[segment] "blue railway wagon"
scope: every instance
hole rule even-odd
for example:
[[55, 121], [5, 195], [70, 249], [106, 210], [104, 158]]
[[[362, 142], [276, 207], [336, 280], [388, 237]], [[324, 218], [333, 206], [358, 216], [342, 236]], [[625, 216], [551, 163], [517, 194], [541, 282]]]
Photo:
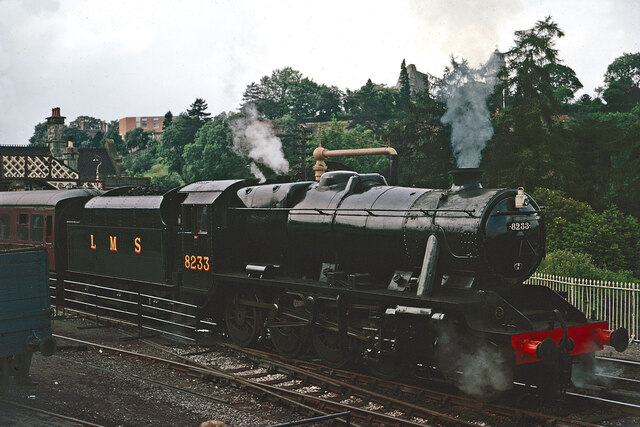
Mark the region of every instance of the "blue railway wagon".
[[32, 247], [18, 248], [5, 245], [0, 248], [0, 395], [4, 392], [8, 384], [10, 376], [14, 376], [17, 382], [28, 382], [28, 374], [31, 361], [31, 356], [34, 351], [40, 351], [44, 356], [49, 356], [55, 352], [55, 341], [52, 337], [48, 258], [46, 250], [42, 247]]

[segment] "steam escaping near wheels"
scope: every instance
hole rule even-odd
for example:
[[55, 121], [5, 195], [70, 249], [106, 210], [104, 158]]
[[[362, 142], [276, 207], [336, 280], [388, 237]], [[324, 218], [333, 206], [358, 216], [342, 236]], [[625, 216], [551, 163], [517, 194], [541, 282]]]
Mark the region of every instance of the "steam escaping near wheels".
[[484, 401], [494, 400], [503, 392], [513, 387], [513, 365], [508, 351], [492, 343], [473, 339], [464, 340], [450, 328], [443, 328], [436, 342], [436, 349], [438, 360], [438, 367], [446, 377], [453, 381], [460, 390], [469, 395]]
[[483, 400], [492, 400], [497, 397], [501, 393], [511, 388], [513, 384], [513, 374], [510, 362], [505, 355], [496, 347], [486, 344], [479, 348], [472, 354], [463, 354], [460, 358], [460, 363], [462, 366], [462, 372], [457, 381], [457, 386], [465, 393]]

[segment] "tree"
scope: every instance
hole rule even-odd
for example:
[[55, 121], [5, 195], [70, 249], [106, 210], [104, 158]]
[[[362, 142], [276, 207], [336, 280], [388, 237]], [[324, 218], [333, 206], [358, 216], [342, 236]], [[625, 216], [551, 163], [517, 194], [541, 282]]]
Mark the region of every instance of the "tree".
[[252, 83], [248, 86], [243, 95], [243, 100], [245, 104], [251, 103], [255, 104], [259, 112], [265, 117], [271, 119], [281, 117], [291, 112], [291, 105], [292, 91], [303, 79], [302, 73], [290, 67], [286, 67], [282, 69], [277, 69], [272, 72], [271, 76], [263, 76], [258, 84]]
[[78, 116], [77, 118], [69, 123], [69, 127], [71, 127], [83, 130], [102, 130], [102, 120], [89, 116]]
[[146, 131], [141, 128], [134, 128], [126, 133], [125, 138], [125, 144], [128, 150], [130, 151], [139, 149], [143, 149], [150, 145], [153, 140], [153, 131]]
[[162, 128], [163, 130], [170, 126], [172, 122], [173, 118], [173, 115], [170, 110], [164, 115], [163, 127]]
[[404, 58], [401, 64], [400, 81], [400, 90], [399, 101], [401, 109], [406, 109], [411, 101], [411, 92], [409, 76], [406, 67], [405, 59]]
[[159, 153], [163, 158], [168, 168], [169, 172], [175, 172], [181, 175], [184, 164], [184, 160], [182, 156], [185, 145], [189, 144], [194, 142], [195, 136], [198, 130], [204, 123], [197, 119], [191, 117], [185, 113], [181, 113], [178, 117], [174, 118], [171, 125], [163, 131], [161, 142], [161, 149]]
[[42, 122], [35, 125], [34, 129], [34, 133], [29, 139], [29, 143], [34, 146], [45, 146], [48, 139], [48, 127], [46, 122]]
[[626, 53], [615, 59], [607, 68], [605, 75], [605, 89], [603, 95], [608, 107], [608, 111], [618, 111], [629, 112], [640, 100], [640, 53], [631, 54]]
[[557, 71], [559, 62], [558, 53], [555, 47], [555, 40], [565, 35], [551, 17], [547, 17], [536, 23], [533, 28], [515, 32], [515, 44], [505, 55], [507, 65], [495, 90], [507, 93], [506, 106], [494, 118], [494, 137], [485, 150], [483, 157], [483, 167], [487, 171], [486, 182], [493, 186], [524, 186], [530, 190], [538, 186], [553, 188], [564, 188], [564, 183], [568, 182], [564, 172], [571, 169], [573, 159], [566, 140], [562, 126], [554, 121], [554, 117], [560, 112], [560, 106], [550, 72]]
[[[566, 190], [575, 197], [588, 202], [596, 209], [603, 209], [614, 203], [625, 212], [638, 216], [640, 211], [640, 138], [640, 104], [630, 112], [589, 113], [578, 117], [569, 124], [567, 137], [570, 141], [575, 175], [567, 179]], [[573, 173], [568, 170], [566, 174]]]
[[577, 223], [585, 214], [593, 214], [594, 210], [588, 204], [566, 196], [562, 191], [543, 188], [538, 188], [533, 192], [532, 196], [540, 205], [545, 207], [545, 223], [548, 251], [554, 251], [558, 246], [558, 241], [565, 227], [569, 224]]
[[440, 120], [445, 111], [444, 105], [431, 98], [427, 84], [426, 89], [415, 94], [413, 100], [397, 120], [389, 121], [385, 129], [385, 138], [398, 152], [399, 156], [400, 184], [408, 186], [420, 186], [430, 188], [446, 188], [449, 184], [449, 178], [448, 171], [454, 167], [452, 154], [446, 131]]
[[247, 168], [248, 162], [234, 150], [232, 134], [228, 122], [228, 115], [220, 114], [200, 128], [195, 136], [195, 142], [185, 145], [183, 155], [185, 166], [183, 172], [184, 179], [188, 182], [203, 180], [246, 178], [250, 176]]
[[399, 96], [399, 91], [396, 89], [388, 88], [384, 85], [374, 84], [369, 78], [365, 85], [359, 89], [352, 92], [348, 90], [345, 99], [344, 104], [346, 112], [351, 118], [351, 126], [354, 127], [360, 125], [379, 133], [383, 130], [385, 122], [397, 116], [400, 110], [398, 106]]
[[306, 121], [324, 121], [341, 112], [341, 106], [342, 92], [334, 86], [319, 85], [309, 78], [303, 77], [302, 73], [289, 67], [274, 70], [271, 75], [262, 77], [259, 83], [252, 83], [248, 85], [243, 95], [244, 105], [254, 104], [262, 116], [272, 120], [289, 115], [299, 123]]
[[505, 82], [511, 95], [509, 103], [519, 119], [516, 125], [523, 126], [529, 123], [533, 126], [539, 126], [529, 120], [537, 121], [542, 120], [548, 127], [552, 127], [552, 115], [558, 111], [559, 105], [554, 94], [554, 88], [550, 72], [559, 71], [559, 63], [558, 52], [555, 48], [555, 39], [565, 35], [549, 15], [542, 21], [538, 21], [532, 29], [515, 32], [516, 37], [515, 46], [506, 53], [507, 65], [507, 78]]
[[65, 140], [69, 140], [69, 139], [73, 140], [74, 146], [77, 147], [83, 147], [90, 146], [92, 139], [85, 131], [75, 127], [67, 127], [66, 125], [63, 134]]
[[101, 146], [104, 146], [104, 142], [106, 139], [110, 139], [114, 141], [115, 146], [118, 153], [123, 154], [127, 151], [124, 141], [120, 135], [119, 130], [119, 120], [113, 120], [108, 124], [106, 132], [104, 136], [104, 140], [101, 142]]
[[149, 171], [158, 162], [158, 145], [152, 145], [151, 147], [125, 156], [123, 160], [124, 165], [128, 173], [132, 176], [142, 176]]
[[211, 120], [210, 113], [207, 113], [208, 105], [204, 99], [200, 98], [196, 98], [196, 99], [190, 106], [186, 113], [189, 118], [195, 119], [199, 121], [203, 124], [206, 122]]
[[317, 97], [315, 109], [315, 121], [327, 121], [342, 114], [342, 102], [344, 95], [342, 91], [335, 86], [330, 86], [322, 85], [317, 88]]
[[556, 63], [548, 63], [545, 67], [551, 79], [551, 84], [556, 101], [561, 104], [566, 104], [573, 99], [575, 92], [583, 87], [582, 83], [578, 79], [573, 69], [562, 64]]

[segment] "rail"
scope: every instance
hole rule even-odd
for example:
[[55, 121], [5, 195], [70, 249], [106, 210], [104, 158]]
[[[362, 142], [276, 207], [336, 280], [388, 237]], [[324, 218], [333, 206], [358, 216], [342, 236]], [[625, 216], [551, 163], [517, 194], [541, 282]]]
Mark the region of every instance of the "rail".
[[629, 332], [630, 337], [636, 342], [640, 342], [640, 283], [617, 282], [568, 277], [537, 273], [527, 279], [526, 284], [547, 286], [556, 291], [566, 293], [569, 302], [586, 314], [588, 318], [609, 320], [610, 329], [625, 327]]

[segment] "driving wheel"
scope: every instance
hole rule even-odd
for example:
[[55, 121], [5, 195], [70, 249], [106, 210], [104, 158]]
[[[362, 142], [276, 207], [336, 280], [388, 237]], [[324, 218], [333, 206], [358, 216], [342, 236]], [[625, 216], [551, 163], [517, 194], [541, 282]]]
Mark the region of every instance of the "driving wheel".
[[320, 326], [314, 326], [312, 330], [312, 343], [318, 357], [322, 359], [324, 363], [331, 367], [338, 368], [343, 367], [349, 360], [347, 356], [340, 350], [338, 333], [336, 332]]

